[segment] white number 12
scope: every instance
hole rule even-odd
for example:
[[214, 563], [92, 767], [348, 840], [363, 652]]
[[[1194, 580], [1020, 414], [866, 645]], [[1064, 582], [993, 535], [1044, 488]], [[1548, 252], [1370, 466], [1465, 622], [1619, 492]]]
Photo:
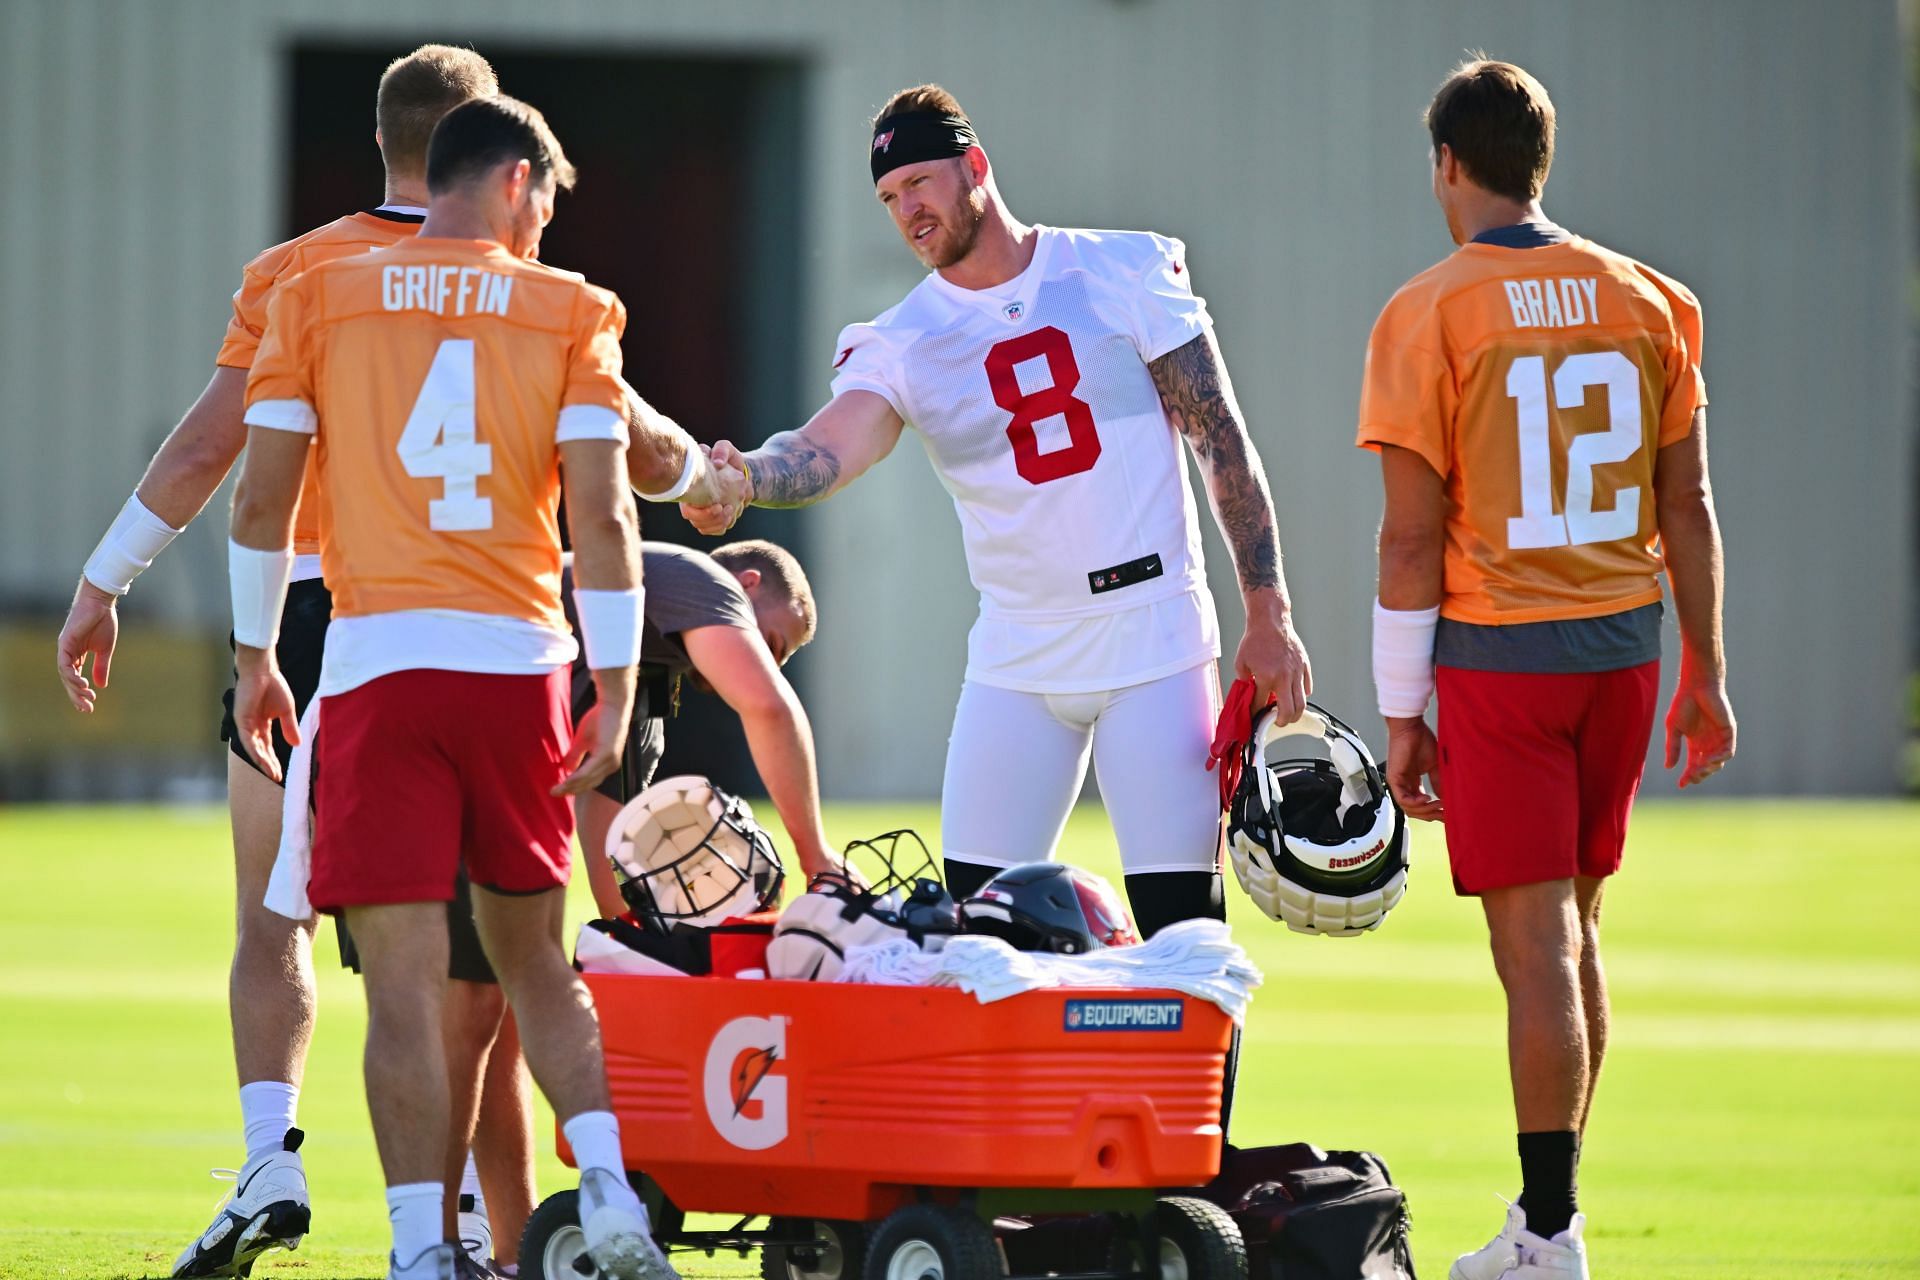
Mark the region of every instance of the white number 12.
[[1506, 393], [1517, 403], [1522, 515], [1508, 518], [1508, 545], [1514, 550], [1586, 545], [1632, 537], [1639, 528], [1640, 487], [1618, 489], [1611, 509], [1593, 510], [1593, 468], [1629, 458], [1643, 445], [1639, 371], [1626, 356], [1616, 351], [1572, 354], [1561, 363], [1553, 377], [1553, 402], [1563, 410], [1582, 407], [1588, 386], [1605, 387], [1609, 399], [1609, 431], [1577, 435], [1568, 446], [1565, 515], [1553, 511], [1548, 390], [1543, 356], [1516, 357], [1509, 370]]
[[474, 342], [470, 339], [446, 339], [439, 345], [398, 443], [397, 451], [407, 474], [416, 477], [445, 479], [444, 496], [429, 502], [429, 527], [438, 531], [470, 531], [490, 529], [494, 525], [491, 499], [478, 497], [477, 478], [492, 472], [491, 446], [475, 442], [475, 371]]

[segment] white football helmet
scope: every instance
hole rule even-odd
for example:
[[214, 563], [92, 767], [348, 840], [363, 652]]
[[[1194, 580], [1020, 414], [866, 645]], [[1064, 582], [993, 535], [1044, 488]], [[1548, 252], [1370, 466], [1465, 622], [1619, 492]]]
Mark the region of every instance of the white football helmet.
[[728, 918], [764, 910], [778, 902], [784, 874], [782, 864], [766, 832], [755, 822], [750, 805], [697, 775], [680, 775], [655, 782], [623, 807], [608, 830], [605, 851], [618, 876], [623, 897], [641, 922], [666, 931], [678, 922], [708, 927]]
[[[1404, 819], [1366, 745], [1347, 725], [1311, 702], [1301, 717], [1289, 724], [1277, 725], [1272, 707], [1255, 716], [1240, 781], [1229, 810], [1228, 843], [1236, 880], [1264, 914], [1298, 932], [1347, 937], [1375, 929], [1404, 895], [1409, 867]], [[1329, 758], [1267, 759], [1268, 748], [1280, 740], [1303, 736], [1321, 741]]]

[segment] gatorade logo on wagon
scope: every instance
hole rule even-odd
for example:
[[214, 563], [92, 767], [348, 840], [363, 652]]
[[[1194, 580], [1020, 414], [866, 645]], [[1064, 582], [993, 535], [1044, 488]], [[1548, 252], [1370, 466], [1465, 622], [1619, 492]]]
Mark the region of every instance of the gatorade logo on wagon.
[[1176, 999], [1108, 999], [1070, 999], [1065, 1003], [1064, 1028], [1070, 1032], [1119, 1031], [1181, 1031], [1183, 1023], [1183, 1001]]
[[704, 1072], [704, 1098], [708, 1117], [721, 1137], [731, 1144], [745, 1150], [765, 1150], [782, 1142], [788, 1136], [788, 1079], [779, 1072], [786, 1061], [788, 1016], [754, 1017], [735, 1018], [720, 1028], [707, 1051]]

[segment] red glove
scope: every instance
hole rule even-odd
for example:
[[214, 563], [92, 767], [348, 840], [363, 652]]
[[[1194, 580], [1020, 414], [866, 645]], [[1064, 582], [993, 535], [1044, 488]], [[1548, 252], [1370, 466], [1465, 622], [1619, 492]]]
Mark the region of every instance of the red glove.
[[1229, 688], [1210, 748], [1207, 769], [1218, 767], [1222, 811], [1228, 810], [1239, 783], [1252, 732], [1254, 683], [1249, 677], [1236, 678]]

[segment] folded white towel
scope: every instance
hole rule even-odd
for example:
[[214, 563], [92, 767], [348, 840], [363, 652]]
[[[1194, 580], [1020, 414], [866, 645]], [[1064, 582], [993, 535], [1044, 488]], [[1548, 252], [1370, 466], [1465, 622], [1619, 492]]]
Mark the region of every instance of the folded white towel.
[[281, 839], [262, 904], [271, 910], [293, 920], [306, 921], [315, 914], [307, 892], [311, 876], [312, 834], [311, 809], [312, 752], [319, 726], [322, 697], [312, 697], [299, 723], [300, 742], [294, 748], [286, 772]]
[[1072, 956], [1017, 951], [999, 939], [978, 935], [958, 935], [938, 954], [926, 953], [906, 939], [849, 949], [840, 980], [885, 985], [959, 986], [986, 1004], [1026, 991], [1050, 987], [1112, 987], [1177, 990], [1212, 1002], [1238, 1021], [1243, 1021], [1253, 991], [1264, 979], [1222, 921], [1194, 920], [1170, 925], [1146, 943]]

